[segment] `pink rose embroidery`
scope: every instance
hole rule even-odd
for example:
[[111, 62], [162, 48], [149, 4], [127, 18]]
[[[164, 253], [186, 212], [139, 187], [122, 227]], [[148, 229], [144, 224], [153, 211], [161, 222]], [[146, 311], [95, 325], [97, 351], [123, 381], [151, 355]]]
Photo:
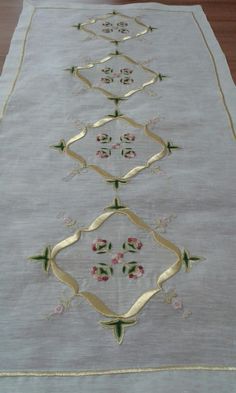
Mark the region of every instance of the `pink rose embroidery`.
[[133, 70], [129, 68], [124, 68], [120, 69], [120, 72], [125, 75], [129, 75], [133, 73]]
[[111, 249], [112, 247], [111, 243], [104, 239], [97, 239], [93, 241], [92, 246], [92, 250], [96, 252], [97, 253], [104, 253]]
[[130, 159], [136, 157], [136, 152], [134, 150], [126, 148], [127, 149], [123, 149], [121, 153], [123, 157], [124, 156], [126, 158]]
[[118, 31], [123, 34], [128, 34], [129, 32], [129, 30], [124, 28], [119, 28]]
[[103, 150], [98, 150], [96, 153], [97, 157], [102, 158], [109, 158], [109, 157], [111, 154], [111, 150], [109, 149], [101, 149]]
[[109, 33], [113, 32], [113, 29], [111, 28], [105, 28], [101, 30], [105, 33]]
[[[120, 79], [120, 82], [125, 85], [128, 85], [133, 83], [134, 81], [135, 80], [129, 77], [124, 77]], [[109, 81], [108, 83], [110, 83]]]
[[135, 140], [135, 135], [131, 133], [126, 133], [124, 134], [120, 137], [120, 139], [121, 141], [127, 143], [129, 143]]
[[106, 83], [104, 84], [109, 84], [113, 82], [114, 80], [112, 77], [108, 76], [107, 77], [103, 77], [101, 78], [101, 82]]
[[101, 24], [104, 26], [109, 27], [107, 26], [112, 26], [112, 23], [108, 22], [109, 21], [105, 21]]
[[112, 144], [112, 149], [119, 149], [121, 145], [119, 144], [121, 143], [117, 143], [113, 145]]
[[96, 136], [98, 137], [96, 138], [97, 142], [104, 143], [109, 143], [112, 139], [109, 135], [105, 133], [102, 133]]
[[113, 69], [110, 67], [104, 67], [106, 68], [102, 69], [102, 72], [106, 74], [109, 74], [113, 72]]
[[133, 273], [131, 273], [127, 276], [131, 279], [137, 279], [143, 275], [144, 273], [144, 269], [142, 265], [139, 265], [138, 267], [137, 265]]
[[62, 313], [66, 310], [65, 309], [64, 305], [60, 304], [58, 304], [54, 309], [53, 315], [54, 314], [59, 314], [57, 315], [64, 314]]
[[117, 264], [123, 261], [124, 254], [120, 252], [118, 252], [114, 257], [113, 255], [112, 261], [113, 266], [115, 264]]
[[127, 243], [128, 241], [128, 246], [129, 246], [135, 250], [139, 250], [141, 249], [143, 245], [141, 241], [136, 238], [130, 237], [129, 236]]
[[90, 272], [94, 279], [95, 279], [100, 282], [102, 281], [107, 282], [110, 277], [113, 273], [113, 271], [112, 267], [104, 263], [101, 263], [96, 266], [93, 266], [90, 270]]
[[182, 300], [178, 297], [176, 297], [172, 299], [172, 304], [173, 308], [177, 310], [181, 310], [183, 308], [183, 304]]
[[117, 26], [122, 27], [127, 27], [128, 25], [128, 23], [123, 21], [121, 21], [117, 23]]
[[117, 78], [121, 76], [121, 74], [119, 73], [113, 73], [112, 76], [113, 78]]

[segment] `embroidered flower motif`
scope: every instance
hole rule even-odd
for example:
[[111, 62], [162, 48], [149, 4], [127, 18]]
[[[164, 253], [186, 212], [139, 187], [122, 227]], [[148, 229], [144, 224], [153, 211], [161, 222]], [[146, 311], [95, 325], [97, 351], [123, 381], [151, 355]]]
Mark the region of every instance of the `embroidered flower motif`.
[[129, 159], [134, 158], [136, 157], [136, 153], [133, 149], [129, 148], [124, 148], [126, 149], [122, 149], [121, 153], [123, 157], [127, 158]]
[[134, 273], [130, 273], [129, 276], [130, 279], [137, 279], [143, 275], [144, 273], [144, 269], [142, 265], [138, 265], [140, 266], [136, 266]]
[[126, 133], [124, 134], [120, 137], [120, 139], [121, 141], [127, 143], [129, 143], [135, 140], [135, 135], [131, 133]]
[[100, 282], [102, 281], [106, 282], [113, 274], [113, 268], [105, 263], [100, 263], [96, 266], [93, 266], [90, 270], [90, 272], [94, 279], [95, 279]]
[[102, 30], [102, 32], [109, 34], [110, 33], [114, 31], [114, 30], [118, 30], [121, 34], [125, 34], [130, 32], [129, 31], [126, 27], [128, 26], [128, 23], [126, 22], [121, 21], [114, 25], [109, 22], [103, 22], [102, 25], [104, 26]]
[[112, 149], [114, 149], [115, 150], [120, 148], [121, 146], [121, 144], [119, 143], [115, 143], [117, 144], [112, 145]]
[[127, 240], [127, 242], [123, 243], [123, 249], [129, 252], [136, 252], [136, 251], [141, 249], [143, 246], [142, 242], [138, 239], [134, 237], [129, 237]]
[[120, 33], [125, 34], [129, 33], [129, 30], [124, 28], [119, 28], [118, 30]]
[[113, 29], [111, 28], [105, 28], [101, 30], [105, 33], [109, 33], [113, 32]]
[[112, 77], [108, 76], [106, 77], [102, 77], [101, 80], [103, 83], [108, 84], [112, 83], [114, 80]]
[[115, 264], [117, 264], [123, 261], [124, 253], [120, 252], [117, 253], [117, 254], [113, 256], [112, 261], [113, 266]]
[[129, 68], [124, 68], [120, 69], [120, 72], [114, 72], [113, 68], [109, 67], [105, 67], [101, 70], [106, 76], [101, 77], [101, 82], [108, 84], [114, 82], [114, 78], [120, 78], [123, 74], [123, 76], [120, 80], [121, 83], [126, 85], [130, 84], [134, 82], [134, 79], [130, 78], [130, 74], [134, 73], [133, 72], [133, 70]]
[[191, 311], [184, 308], [183, 300], [177, 295], [175, 288], [172, 288], [167, 291], [163, 290], [164, 299], [164, 303], [169, 304], [171, 304], [174, 310], [175, 309], [177, 311], [182, 311], [182, 317], [183, 319], [187, 319], [192, 313]]
[[108, 22], [109, 21], [105, 21], [101, 24], [106, 27], [111, 26], [112, 26], [112, 23]]
[[108, 143], [112, 140], [112, 136], [111, 138], [108, 134], [104, 133], [100, 133], [102, 134], [97, 135], [97, 142], [104, 143]]
[[[123, 147], [121, 143], [115, 143], [108, 148], [101, 148], [103, 149], [97, 151], [96, 153], [97, 157], [102, 158], [107, 158], [112, 155], [111, 154], [111, 150], [118, 150]], [[112, 137], [109, 135], [105, 133], [100, 133], [102, 134], [97, 135], [96, 140], [101, 143], [104, 144], [110, 143], [112, 141]], [[121, 155], [125, 158], [126, 158], [130, 159], [135, 157], [136, 156], [136, 152], [131, 148], [125, 148], [121, 150]], [[130, 143], [130, 142], [135, 140], [135, 135], [131, 133], [125, 133], [120, 137], [120, 141], [123, 143]]]
[[181, 310], [183, 308], [183, 304], [182, 299], [178, 297], [175, 297], [173, 298], [171, 303], [174, 309], [177, 310]]
[[109, 158], [109, 157], [111, 154], [111, 150], [106, 148], [104, 148], [102, 149], [97, 151], [96, 153], [97, 157], [102, 158]]
[[130, 68], [126, 68], [128, 67], [120, 69], [120, 72], [125, 75], [129, 75], [133, 73], [133, 70]]
[[121, 21], [117, 23], [117, 26], [122, 27], [127, 27], [128, 25], [128, 23], [123, 21]]
[[135, 80], [129, 77], [124, 77], [120, 79], [120, 82], [125, 85], [128, 85], [133, 83], [134, 81]]
[[173, 219], [176, 218], [176, 215], [174, 214], [171, 215], [166, 217], [162, 217], [156, 220], [156, 224], [155, 228], [157, 228], [163, 233], [167, 232], [166, 231], [166, 229]]
[[141, 277], [144, 273], [144, 269], [142, 265], [137, 265], [139, 264], [135, 261], [132, 261], [125, 264], [124, 265], [122, 269], [123, 274], [128, 276], [128, 278], [136, 280], [137, 279]]
[[92, 246], [92, 250], [98, 254], [105, 253], [112, 249], [112, 243], [107, 241], [108, 240], [102, 239], [97, 239], [93, 241]]
[[173, 299], [177, 297], [176, 290], [174, 289], [176, 288], [172, 289], [166, 292], [164, 292], [164, 303], [168, 304], [172, 304]]
[[65, 309], [64, 305], [63, 304], [59, 304], [54, 308], [54, 312], [52, 313], [57, 314], [59, 315], [64, 313]]
[[106, 67], [102, 69], [102, 72], [106, 73], [104, 74], [109, 74], [113, 73], [113, 69], [110, 67]]

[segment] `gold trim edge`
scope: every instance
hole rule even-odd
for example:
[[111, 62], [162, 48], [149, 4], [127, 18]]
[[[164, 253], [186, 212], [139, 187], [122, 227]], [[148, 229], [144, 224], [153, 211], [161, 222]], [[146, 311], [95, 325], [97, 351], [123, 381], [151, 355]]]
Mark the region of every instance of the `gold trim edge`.
[[204, 365], [191, 365], [187, 366], [181, 365], [166, 365], [166, 366], [143, 368], [118, 369], [106, 370], [97, 370], [75, 371], [0, 371], [0, 378], [3, 377], [70, 377], [93, 376], [120, 375], [125, 374], [150, 373], [160, 372], [177, 371], [190, 371], [229, 372], [236, 372], [236, 366], [226, 366], [216, 365], [212, 366]]

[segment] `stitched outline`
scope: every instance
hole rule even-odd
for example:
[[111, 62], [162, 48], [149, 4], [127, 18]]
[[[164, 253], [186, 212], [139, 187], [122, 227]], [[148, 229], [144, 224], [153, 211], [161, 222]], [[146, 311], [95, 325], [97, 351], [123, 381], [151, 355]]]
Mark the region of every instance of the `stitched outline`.
[[[220, 81], [217, 65], [213, 54], [208, 44], [204, 33], [199, 24], [193, 11], [173, 10], [151, 9], [147, 8], [142, 10], [162, 12], [175, 12], [192, 14], [193, 18], [196, 22], [197, 26], [201, 33], [208, 51], [213, 63], [214, 67], [214, 71], [216, 76], [218, 88], [220, 91], [222, 98], [224, 107], [228, 116], [231, 130], [235, 139], [236, 139], [236, 132], [232, 118], [226, 102], [225, 97]], [[20, 66], [18, 68], [16, 76], [10, 93], [7, 97], [0, 115], [0, 121], [4, 115], [6, 111], [9, 100], [13, 92], [18, 78], [21, 70], [24, 58], [25, 53], [25, 49], [27, 38], [26, 36], [23, 42], [22, 58]], [[34, 7], [31, 22], [28, 27], [28, 34], [32, 23], [33, 17], [36, 13], [37, 9], [80, 9], [75, 7]]]
[[[159, 234], [128, 208], [120, 205], [119, 199], [115, 197], [114, 204], [119, 207], [110, 207], [105, 209], [104, 213], [94, 219], [88, 227], [81, 228], [78, 230], [71, 236], [58, 243], [52, 248], [49, 262], [53, 273], [57, 279], [71, 288], [76, 296], [81, 296], [87, 300], [94, 309], [102, 315], [111, 318], [117, 318], [124, 320], [136, 316], [154, 295], [161, 291], [162, 285], [180, 271], [182, 264], [182, 252], [176, 245]], [[102, 300], [92, 293], [85, 291], [80, 291], [78, 282], [69, 274], [62, 270], [56, 263], [56, 256], [64, 249], [76, 243], [80, 240], [81, 234], [85, 232], [89, 232], [97, 230], [100, 226], [112, 216], [119, 214], [124, 215], [135, 225], [143, 229], [151, 235], [155, 242], [175, 254], [177, 258], [175, 262], [157, 277], [156, 283], [156, 287], [145, 292], [139, 297], [126, 313], [122, 314], [118, 314], [111, 310]]]
[[[86, 65], [87, 66], [77, 66], [74, 71], [73, 74], [83, 81], [87, 86], [87, 87], [100, 91], [106, 96], [113, 99], [117, 98], [121, 99], [127, 98], [138, 92], [139, 92], [145, 89], [144, 88], [157, 82], [158, 78], [159, 78], [160, 74], [137, 62], [128, 56], [121, 53], [117, 54], [111, 54], [100, 60]], [[148, 72], [154, 76], [148, 81], [143, 83], [140, 88], [133, 89], [122, 95], [115, 95], [103, 88], [95, 86], [93, 86], [89, 79], [82, 75], [80, 71], [93, 68], [98, 64], [102, 64], [116, 57], [120, 57], [127, 61], [128, 63], [137, 65], [138, 66], [144, 71]]]
[[[150, 31], [150, 27], [138, 20], [138, 17], [131, 17], [127, 15], [125, 15], [117, 11], [114, 13], [108, 13], [100, 17], [95, 18], [91, 19], [87, 22], [81, 23], [80, 25], [80, 29], [94, 36], [102, 38], [109, 41], [113, 43], [120, 43], [126, 41], [130, 39], [133, 39], [143, 35]], [[109, 37], [102, 34], [97, 34], [93, 31], [85, 27], [96, 23], [97, 21], [102, 20], [106, 20], [112, 18], [117, 15], [123, 18], [127, 19], [132, 20], [138, 24], [146, 28], [141, 32], [140, 32], [133, 36], [125, 36], [121, 39], [113, 39]]]
[[187, 366], [183, 365], [175, 366], [177, 365], [166, 365], [166, 366], [143, 368], [137, 368], [106, 370], [97, 370], [75, 371], [11, 371], [6, 371], [0, 372], [0, 377], [68, 377], [95, 376], [118, 375], [128, 374], [149, 373], [161, 372], [176, 371], [183, 371], [219, 372], [236, 372], [236, 366], [222, 366], [192, 365]]
[[[168, 150], [167, 145], [163, 139], [156, 134], [149, 130], [148, 125], [143, 125], [124, 115], [113, 118], [108, 116], [107, 116], [97, 121], [93, 124], [89, 126], [84, 128], [81, 132], [67, 141], [64, 150], [65, 154], [76, 160], [81, 164], [82, 168], [89, 168], [95, 171], [104, 178], [109, 181], [128, 181], [146, 168], [150, 167], [153, 163], [158, 161], [164, 158], [168, 154]], [[127, 173], [120, 177], [111, 174], [97, 165], [87, 163], [85, 159], [80, 155], [70, 149], [70, 146], [86, 136], [90, 129], [102, 127], [104, 125], [117, 120], [121, 120], [126, 122], [136, 128], [142, 129], [144, 134], [149, 138], [162, 146], [162, 150], [149, 158], [144, 164], [138, 166], [131, 169]]]

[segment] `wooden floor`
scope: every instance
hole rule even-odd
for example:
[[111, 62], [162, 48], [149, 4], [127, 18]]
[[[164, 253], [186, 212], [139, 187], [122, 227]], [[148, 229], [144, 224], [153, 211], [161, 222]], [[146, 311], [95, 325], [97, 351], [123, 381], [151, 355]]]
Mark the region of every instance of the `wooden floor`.
[[[220, 44], [227, 58], [234, 81], [236, 82], [236, 0], [221, 1], [217, 0], [200, 1], [196, 0], [165, 0], [159, 2], [164, 4], [173, 5], [181, 4], [182, 5], [201, 4]], [[0, 0], [0, 71], [2, 68], [5, 57], [9, 49], [10, 41], [16, 25], [22, 6], [23, 0]], [[104, 0], [103, 3], [120, 4], [135, 3], [135, 0], [120, 1]], [[94, 2], [98, 2], [98, 0], [94, 0]]]

